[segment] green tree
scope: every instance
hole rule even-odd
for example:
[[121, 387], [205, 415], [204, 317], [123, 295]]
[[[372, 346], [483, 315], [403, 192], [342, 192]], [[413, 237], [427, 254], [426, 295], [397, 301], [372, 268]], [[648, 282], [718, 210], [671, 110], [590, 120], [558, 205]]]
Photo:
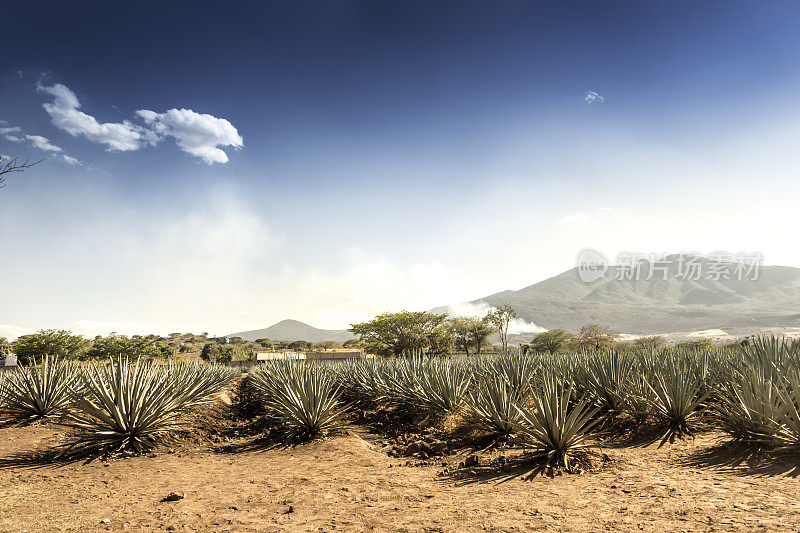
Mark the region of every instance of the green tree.
[[272, 350], [274, 346], [271, 340], [264, 338], [261, 339], [257, 339], [255, 342], [260, 346], [268, 350]]
[[315, 350], [324, 350], [337, 349], [343, 347], [340, 343], [330, 340], [326, 340], [315, 344], [314, 347]]
[[495, 328], [500, 338], [502, 353], [507, 356], [508, 353], [508, 331], [511, 321], [517, 317], [517, 314], [514, 308], [507, 304], [501, 306], [494, 309], [487, 314], [487, 319]]
[[204, 345], [201, 351], [200, 355], [201, 359], [208, 362], [215, 363], [223, 362], [222, 360], [223, 352], [222, 347], [225, 345], [215, 342], [209, 342]]
[[578, 335], [574, 339], [578, 347], [584, 349], [590, 349], [598, 350], [612, 347], [615, 342], [616, 332], [597, 324], [589, 324], [582, 327]]
[[113, 333], [106, 337], [96, 337], [86, 352], [86, 357], [93, 359], [102, 359], [115, 358], [119, 356], [125, 357], [129, 359], [137, 359], [141, 357], [157, 357], [162, 356], [161, 348], [156, 346], [157, 336], [150, 336], [144, 337], [136, 335], [130, 338], [126, 336]]
[[19, 364], [28, 364], [32, 361], [41, 359], [45, 355], [67, 359], [78, 359], [82, 358], [89, 344], [88, 340], [78, 335], [73, 335], [70, 331], [62, 330], [42, 330], [36, 333], [20, 336], [13, 344], [13, 351], [17, 355]]
[[452, 338], [446, 327], [445, 322], [447, 315], [424, 312], [414, 312], [404, 311], [397, 313], [385, 313], [367, 322], [351, 325], [350, 331], [359, 336], [371, 353], [397, 356], [423, 353], [434, 354], [442, 354], [445, 349], [452, 345]]
[[0, 337], [0, 358], [5, 358], [11, 351], [11, 345], [5, 337]]
[[344, 341], [342, 345], [343, 348], [363, 348], [364, 346], [364, 342], [359, 339], [349, 339], [345, 341]]
[[682, 342], [675, 345], [676, 349], [687, 350], [712, 349], [716, 346], [711, 339], [705, 338], [700, 339]]
[[302, 351], [311, 350], [313, 346], [311, 342], [303, 340], [297, 340], [289, 343], [288, 348], [294, 351]]
[[529, 345], [529, 350], [535, 352], [546, 352], [553, 354], [557, 352], [567, 345], [574, 335], [562, 329], [553, 329], [538, 334], [534, 337]]
[[648, 337], [641, 337], [633, 341], [634, 346], [638, 349], [642, 350], [651, 349], [656, 349], [666, 346], [666, 340], [661, 336], [650, 336]]
[[482, 319], [474, 317], [453, 317], [448, 320], [447, 327], [452, 335], [455, 348], [466, 353], [466, 355], [470, 355], [470, 350], [474, 348], [477, 355], [479, 355], [481, 347], [485, 344], [486, 340], [492, 333], [495, 330], [485, 317]]

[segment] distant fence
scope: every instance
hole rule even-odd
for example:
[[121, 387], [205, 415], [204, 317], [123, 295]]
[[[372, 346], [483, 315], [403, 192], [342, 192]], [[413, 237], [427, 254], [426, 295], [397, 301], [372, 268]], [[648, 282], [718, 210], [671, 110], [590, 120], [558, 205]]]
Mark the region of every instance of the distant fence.
[[304, 353], [300, 352], [257, 352], [257, 360], [240, 360], [227, 362], [227, 366], [238, 368], [248, 369], [268, 361], [289, 360], [299, 360], [319, 362], [332, 362], [350, 360], [359, 360], [375, 357], [358, 350], [349, 350], [337, 349]]

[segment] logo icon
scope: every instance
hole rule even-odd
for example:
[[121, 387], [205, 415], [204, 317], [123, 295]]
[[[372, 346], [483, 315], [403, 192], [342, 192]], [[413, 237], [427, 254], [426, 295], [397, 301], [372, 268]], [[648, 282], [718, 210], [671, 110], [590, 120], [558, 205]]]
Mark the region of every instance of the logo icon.
[[583, 282], [588, 283], [595, 281], [603, 277], [608, 269], [608, 260], [602, 253], [595, 249], [589, 248], [585, 248], [578, 253], [576, 261], [576, 265], [579, 277]]

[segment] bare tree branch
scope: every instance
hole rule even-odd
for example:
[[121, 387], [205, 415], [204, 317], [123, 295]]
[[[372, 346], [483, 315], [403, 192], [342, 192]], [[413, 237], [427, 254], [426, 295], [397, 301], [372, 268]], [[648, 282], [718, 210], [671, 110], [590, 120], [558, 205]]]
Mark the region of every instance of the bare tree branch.
[[16, 172], [21, 172], [42, 162], [44, 159], [30, 163], [28, 159], [22, 163], [18, 163], [16, 158], [0, 155], [0, 189], [6, 186], [4, 175]]

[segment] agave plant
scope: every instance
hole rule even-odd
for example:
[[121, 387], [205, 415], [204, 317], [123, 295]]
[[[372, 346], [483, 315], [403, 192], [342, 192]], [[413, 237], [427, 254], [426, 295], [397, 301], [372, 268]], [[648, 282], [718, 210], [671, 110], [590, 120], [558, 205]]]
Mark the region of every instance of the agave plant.
[[4, 408], [5, 402], [5, 398], [7, 385], [7, 381], [6, 372], [0, 371], [0, 414]]
[[762, 364], [751, 364], [740, 370], [734, 370], [717, 389], [718, 401], [715, 409], [724, 429], [736, 441], [749, 444], [764, 445], [774, 445], [778, 440], [783, 409], [779, 385], [777, 377], [770, 367]]
[[394, 375], [393, 368], [388, 362], [374, 359], [363, 361], [352, 361], [340, 363], [335, 367], [336, 379], [342, 390], [343, 397], [353, 404], [364, 406], [374, 405], [388, 398], [389, 394], [389, 376]]
[[224, 388], [232, 376], [230, 371], [196, 365], [183, 365], [165, 366], [139, 360], [133, 365], [121, 357], [107, 365], [87, 367], [83, 376], [83, 391], [72, 393], [75, 409], [66, 420], [68, 424], [79, 430], [72, 448], [81, 452], [109, 452], [127, 450], [142, 452], [177, 430], [188, 429], [188, 409], [205, 401]]
[[340, 402], [341, 390], [332, 376], [322, 367], [303, 362], [291, 361], [278, 361], [255, 368], [248, 375], [248, 381], [262, 397], [267, 414], [286, 426], [296, 438], [311, 438], [320, 434], [338, 429], [342, 424], [346, 407]]
[[465, 400], [472, 381], [472, 373], [464, 364], [438, 359], [426, 359], [417, 358], [400, 367], [397, 375], [392, 377], [390, 387], [391, 393], [395, 402], [411, 408], [415, 408], [436, 416], [454, 412], [462, 406]]
[[781, 367], [778, 372], [779, 385], [777, 387], [777, 392], [780, 402], [775, 418], [779, 428], [775, 436], [775, 442], [778, 447], [795, 451], [800, 450], [800, 356], [796, 353], [788, 356], [780, 363]]
[[604, 352], [587, 357], [581, 370], [575, 373], [591, 399], [592, 403], [605, 413], [614, 414], [621, 412], [626, 405], [626, 389], [634, 369], [633, 359], [617, 352]]
[[541, 370], [541, 359], [529, 356], [510, 357], [507, 356], [497, 359], [489, 372], [487, 372], [487, 378], [492, 380], [496, 376], [507, 384], [509, 391], [515, 398], [520, 399], [529, 395], [533, 381], [537, 375]]
[[563, 467], [569, 470], [577, 452], [586, 447], [588, 432], [600, 421], [596, 416], [598, 410], [592, 407], [585, 397], [574, 401], [572, 382], [565, 383], [552, 375], [544, 379], [541, 387], [532, 394], [531, 406], [516, 406], [520, 419], [519, 431], [523, 434], [532, 439], [542, 456], [546, 457], [548, 466], [555, 467]]
[[18, 423], [25, 423], [47, 418], [52, 418], [64, 415], [71, 406], [71, 389], [75, 384], [78, 373], [77, 367], [63, 361], [45, 356], [40, 365], [34, 361], [32, 365], [20, 368], [12, 375], [7, 378], [3, 395], [4, 408], [3, 417]]
[[648, 392], [645, 397], [645, 401], [654, 416], [667, 424], [667, 430], [665, 434], [664, 441], [685, 435], [691, 434], [691, 422], [701, 411], [705, 407], [704, 402], [707, 396], [703, 379], [693, 370], [691, 361], [684, 356], [671, 354], [662, 361], [651, 365], [649, 371]]
[[466, 406], [464, 417], [469, 424], [494, 436], [502, 438], [507, 437], [516, 431], [521, 421], [521, 416], [516, 407], [515, 403], [519, 397], [518, 391], [508, 381], [504, 376], [499, 375], [493, 377], [489, 376], [479, 381], [474, 389], [468, 395], [465, 402]]

